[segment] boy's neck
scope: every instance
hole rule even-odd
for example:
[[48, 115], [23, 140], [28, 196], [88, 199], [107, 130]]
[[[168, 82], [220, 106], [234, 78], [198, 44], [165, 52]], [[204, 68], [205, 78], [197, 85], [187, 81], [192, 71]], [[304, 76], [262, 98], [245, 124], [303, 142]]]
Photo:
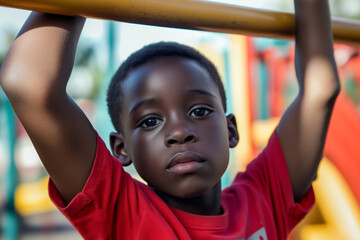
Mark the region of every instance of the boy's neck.
[[218, 215], [222, 214], [221, 203], [221, 181], [219, 181], [214, 187], [204, 194], [197, 197], [191, 198], [179, 198], [172, 196], [153, 188], [156, 194], [164, 201], [168, 204], [176, 208], [189, 213], [200, 215]]

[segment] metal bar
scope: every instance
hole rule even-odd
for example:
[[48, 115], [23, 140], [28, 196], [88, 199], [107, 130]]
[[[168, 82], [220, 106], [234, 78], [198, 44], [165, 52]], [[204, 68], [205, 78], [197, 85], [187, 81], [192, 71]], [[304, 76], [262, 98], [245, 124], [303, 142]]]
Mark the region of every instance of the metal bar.
[[[289, 40], [293, 39], [295, 22], [293, 14], [282, 12], [268, 11], [198, 0], [100, 0], [10, 0], [0, 0], [0, 5], [8, 7], [25, 9], [58, 14], [71, 15], [112, 20], [134, 23], [170, 27], [229, 33], [265, 37], [285, 39]], [[360, 21], [333, 18], [333, 25], [334, 38], [336, 42], [360, 46]]]

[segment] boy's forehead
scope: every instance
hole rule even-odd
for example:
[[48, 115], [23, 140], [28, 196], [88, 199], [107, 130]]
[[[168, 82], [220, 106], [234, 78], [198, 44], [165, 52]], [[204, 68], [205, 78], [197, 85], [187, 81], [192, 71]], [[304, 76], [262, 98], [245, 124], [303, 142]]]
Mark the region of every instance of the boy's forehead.
[[129, 111], [135, 101], [141, 101], [147, 98], [153, 98], [159, 95], [167, 95], [168, 97], [172, 97], [171, 93], [175, 94], [184, 91], [189, 91], [198, 90], [203, 92], [207, 92], [214, 96], [221, 102], [220, 92], [215, 82], [211, 77], [208, 71], [194, 60], [181, 57], [162, 57], [142, 65], [134, 69], [123, 82], [122, 86], [123, 98], [123, 107]]
[[125, 95], [134, 94], [147, 90], [156, 89], [162, 89], [168, 86], [168, 84], [177, 84], [181, 83], [181, 87], [187, 87], [191, 88], [196, 87], [213, 91], [219, 92], [214, 80], [211, 77], [208, 71], [197, 62], [194, 60], [181, 57], [172, 57], [160, 57], [137, 67], [128, 74], [127, 78], [123, 81], [122, 88]]

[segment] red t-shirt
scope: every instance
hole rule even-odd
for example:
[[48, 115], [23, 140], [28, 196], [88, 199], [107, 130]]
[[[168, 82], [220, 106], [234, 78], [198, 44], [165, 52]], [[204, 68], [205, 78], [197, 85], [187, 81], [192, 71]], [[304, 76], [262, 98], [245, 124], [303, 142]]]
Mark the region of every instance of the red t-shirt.
[[187, 213], [166, 204], [147, 186], [135, 180], [127, 173], [123, 169], [119, 161], [112, 156], [99, 136], [97, 140], [96, 158], [89, 178], [82, 192], [76, 195], [72, 201], [65, 207], [62, 201], [60, 195], [51, 180], [49, 184], [49, 193], [53, 202], [85, 239], [167, 239], [230, 239], [267, 240], [286, 239], [291, 230], [305, 215], [310, 209], [314, 202], [314, 195], [312, 187], [300, 203], [294, 203], [290, 180], [285, 160], [276, 133], [273, 133], [267, 146], [261, 154], [249, 164], [245, 172], [238, 174], [231, 186], [223, 190], [221, 203], [224, 213], [218, 216], [204, 216]]

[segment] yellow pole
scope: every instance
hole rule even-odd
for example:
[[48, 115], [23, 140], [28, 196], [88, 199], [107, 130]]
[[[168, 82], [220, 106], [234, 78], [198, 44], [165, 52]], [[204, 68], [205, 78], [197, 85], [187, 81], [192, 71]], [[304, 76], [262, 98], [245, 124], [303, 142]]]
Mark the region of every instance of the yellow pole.
[[[72, 15], [135, 23], [170, 27], [211, 31], [265, 37], [287, 39], [292, 39], [294, 34], [294, 15], [289, 13], [260, 10], [198, 0], [30, 0], [0, 0], [0, 6], [11, 7], [67, 15]], [[335, 41], [337, 42], [360, 46], [360, 22], [342, 19], [333, 19], [333, 28]]]
[[231, 84], [233, 112], [236, 116], [242, 116], [236, 120], [240, 136], [240, 141], [238, 145], [234, 150], [234, 159], [236, 159], [235, 165], [230, 169], [234, 170], [231, 173], [234, 178], [237, 171], [241, 170], [244, 171], [246, 166], [253, 158], [252, 152], [251, 131], [251, 115], [249, 98], [250, 99], [249, 83], [248, 52], [249, 46], [248, 48], [247, 38], [243, 36], [237, 36], [233, 35], [231, 38], [230, 66]]

